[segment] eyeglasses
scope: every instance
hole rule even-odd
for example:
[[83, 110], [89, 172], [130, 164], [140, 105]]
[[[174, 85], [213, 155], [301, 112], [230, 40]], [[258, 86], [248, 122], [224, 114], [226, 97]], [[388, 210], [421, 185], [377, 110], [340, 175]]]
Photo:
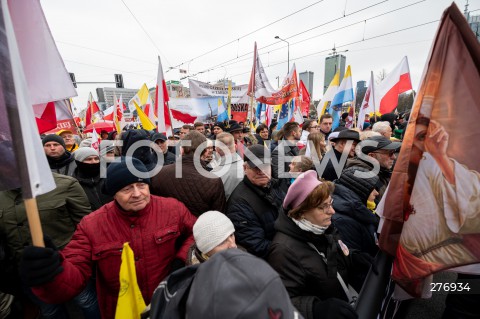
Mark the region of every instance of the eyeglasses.
[[323, 210], [327, 210], [333, 207], [333, 201], [334, 203], [333, 198], [330, 202], [330, 203], [323, 204], [318, 206], [319, 209]]
[[390, 150], [392, 151], [376, 151], [372, 153], [375, 153], [389, 156], [390, 157], [394, 156], [396, 152], [395, 150]]

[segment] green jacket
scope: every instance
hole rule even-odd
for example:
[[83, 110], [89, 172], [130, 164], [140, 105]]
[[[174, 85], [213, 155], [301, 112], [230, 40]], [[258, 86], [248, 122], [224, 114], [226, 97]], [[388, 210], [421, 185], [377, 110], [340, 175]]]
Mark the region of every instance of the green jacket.
[[[53, 241], [55, 245], [61, 249], [69, 242], [75, 230], [77, 225], [83, 217], [91, 212], [90, 203], [85, 193], [77, 180], [68, 176], [53, 173], [54, 179], [57, 186], [54, 190], [37, 197], [37, 203], [44, 235], [49, 236]], [[14, 189], [16, 190], [0, 191], [0, 232], [6, 233], [8, 249], [14, 256], [10, 256], [17, 264], [20, 260], [20, 256], [25, 246], [32, 244], [25, 208], [20, 189]]]

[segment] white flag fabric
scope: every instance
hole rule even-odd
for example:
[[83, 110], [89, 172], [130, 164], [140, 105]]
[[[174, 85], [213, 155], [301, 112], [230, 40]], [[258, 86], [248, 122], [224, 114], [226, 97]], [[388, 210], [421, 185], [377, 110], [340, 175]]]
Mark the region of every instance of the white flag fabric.
[[[10, 126], [11, 130], [12, 136], [22, 136], [22, 146], [23, 148], [21, 153], [16, 152], [15, 159], [19, 170], [27, 171], [28, 180], [22, 180], [22, 188], [25, 198], [29, 198], [38, 196], [54, 189], [56, 186], [41, 143], [38, 133], [29, 92], [17, 44], [12, 22], [8, 6], [7, 0], [1, 0], [1, 8], [3, 12], [3, 17], [6, 39], [1, 37], [0, 42], [7, 45], [8, 52], [3, 52], [0, 57], [0, 64], [11, 68], [11, 79], [5, 79], [13, 82], [14, 92], [7, 92], [14, 95], [14, 100], [8, 100], [11, 104], [5, 105], [9, 108], [13, 109], [11, 114], [16, 114], [19, 118], [20, 127]], [[16, 6], [17, 1], [12, 1], [12, 8], [15, 10], [26, 10], [30, 17], [38, 17], [43, 16], [39, 3], [35, 1], [30, 1], [33, 5], [25, 7]], [[8, 76], [8, 72], [3, 70], [4, 76]], [[5, 96], [6, 92], [0, 92], [0, 96]], [[3, 29], [3, 27], [0, 22], [0, 29]], [[0, 30], [0, 35], [4, 31]], [[49, 45], [47, 41], [45, 45]]]
[[9, 0], [8, 4], [21, 60], [30, 98], [31, 104], [39, 104], [68, 99], [78, 95], [74, 87], [52, 36], [39, 1], [37, 0], [29, 0], [15, 1]]
[[364, 121], [365, 119], [365, 115], [375, 111], [374, 102], [374, 86], [373, 71], [371, 71], [371, 77], [370, 82], [365, 94], [364, 99], [359, 110], [358, 117], [357, 127], [361, 130], [363, 130]]

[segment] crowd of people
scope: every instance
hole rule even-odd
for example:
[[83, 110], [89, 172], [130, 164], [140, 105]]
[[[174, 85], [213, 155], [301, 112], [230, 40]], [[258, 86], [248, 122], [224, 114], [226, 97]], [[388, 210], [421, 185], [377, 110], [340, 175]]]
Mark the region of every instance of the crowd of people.
[[[409, 115], [386, 114], [377, 121], [366, 119], [363, 131], [345, 128], [345, 121], [332, 132], [332, 116], [324, 113], [319, 120], [307, 119], [302, 123], [288, 122], [278, 131], [274, 121], [269, 127], [260, 123], [254, 133], [241, 122], [184, 125], [171, 136], [139, 129], [128, 129], [119, 134], [103, 132], [99, 150], [91, 147], [91, 138], [79, 139], [73, 131], [64, 130], [41, 138], [57, 188], [37, 198], [46, 247], [33, 247], [20, 188], [0, 192], [0, 264], [2, 277], [0, 281], [0, 318], [68, 318], [67, 305], [79, 308], [85, 318], [114, 318], [120, 288], [119, 273], [123, 243], [128, 242], [134, 253], [138, 285], [148, 307], [142, 316], [153, 318], [209, 317], [216, 318], [248, 318], [273, 317], [280, 311], [286, 318], [356, 318], [355, 303], [368, 271], [377, 271], [372, 265], [377, 249], [379, 217], [374, 209], [385, 193]], [[370, 174], [367, 178], [358, 178], [357, 171]]]

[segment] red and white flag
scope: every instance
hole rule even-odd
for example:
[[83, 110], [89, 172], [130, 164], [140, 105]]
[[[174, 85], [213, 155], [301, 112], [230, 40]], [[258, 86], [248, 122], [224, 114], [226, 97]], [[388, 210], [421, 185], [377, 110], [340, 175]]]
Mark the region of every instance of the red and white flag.
[[405, 56], [397, 67], [391, 72], [388, 75], [380, 84], [376, 86], [375, 91], [377, 104], [377, 108], [380, 112], [382, 114], [390, 113], [397, 107], [399, 94], [403, 93], [412, 89], [408, 60], [406, 56]]
[[89, 96], [89, 100], [87, 104], [87, 108], [85, 118], [85, 126], [87, 126], [93, 123], [93, 115], [100, 111], [100, 110], [97, 104], [93, 99], [92, 93], [90, 93]]
[[374, 85], [373, 70], [371, 73], [371, 77], [369, 85], [367, 89], [361, 106], [359, 110], [358, 117], [357, 127], [361, 130], [363, 130], [365, 115], [375, 111], [374, 102]]
[[91, 147], [94, 148], [98, 153], [99, 149], [99, 142], [98, 135], [95, 129], [96, 128], [93, 128], [91, 142], [92, 140]]
[[154, 112], [158, 116], [157, 131], [169, 135], [173, 135], [172, 126], [168, 104], [169, 98], [163, 74], [163, 70], [161, 62], [160, 56], [158, 57], [159, 63], [158, 68], [157, 81], [155, 95], [155, 107]]
[[253, 96], [257, 99], [261, 97], [269, 97], [275, 91], [270, 84], [265, 72], [262, 64], [258, 55], [256, 42], [255, 41], [254, 50], [254, 59], [250, 79], [248, 89], [248, 95]]
[[155, 123], [157, 121], [157, 117], [155, 113], [155, 108], [152, 100], [150, 94], [148, 94], [147, 99], [147, 101], [144, 107], [144, 112], [148, 117], [151, 121], [153, 123]]

